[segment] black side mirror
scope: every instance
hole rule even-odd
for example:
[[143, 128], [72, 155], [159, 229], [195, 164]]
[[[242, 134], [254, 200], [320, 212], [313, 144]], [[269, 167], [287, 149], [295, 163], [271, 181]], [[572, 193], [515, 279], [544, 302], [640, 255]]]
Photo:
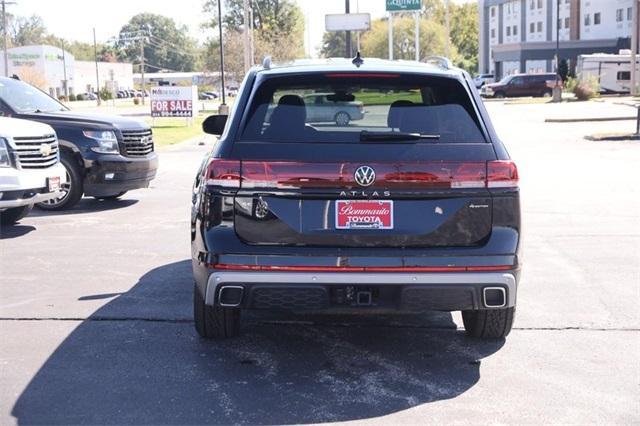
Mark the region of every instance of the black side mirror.
[[228, 117], [227, 115], [211, 115], [204, 120], [202, 126], [203, 130], [205, 133], [219, 136], [223, 134]]

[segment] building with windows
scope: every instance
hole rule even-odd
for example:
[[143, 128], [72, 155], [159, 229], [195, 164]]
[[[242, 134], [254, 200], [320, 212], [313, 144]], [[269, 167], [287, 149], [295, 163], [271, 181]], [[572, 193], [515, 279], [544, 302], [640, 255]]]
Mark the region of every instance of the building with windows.
[[[479, 73], [493, 73], [498, 78], [517, 72], [553, 72], [555, 68], [554, 61], [556, 50], [556, 33], [560, 42], [560, 58], [568, 59], [570, 68], [574, 68], [577, 56], [581, 54], [598, 53], [617, 53], [622, 49], [629, 49], [632, 30], [632, 0], [479, 0], [480, 38]], [[559, 14], [556, 13], [559, 1]]]
[[[21, 79], [38, 87], [56, 98], [63, 96], [67, 93], [73, 95], [96, 91], [97, 84], [96, 73], [96, 62], [76, 60], [72, 54], [57, 47], [45, 45], [32, 45], [12, 48], [7, 50], [9, 76], [16, 75]], [[98, 77], [101, 89], [106, 87], [112, 90], [133, 89], [133, 67], [131, 63], [120, 63], [98, 62]], [[0, 70], [4, 70], [4, 52], [0, 50]]]

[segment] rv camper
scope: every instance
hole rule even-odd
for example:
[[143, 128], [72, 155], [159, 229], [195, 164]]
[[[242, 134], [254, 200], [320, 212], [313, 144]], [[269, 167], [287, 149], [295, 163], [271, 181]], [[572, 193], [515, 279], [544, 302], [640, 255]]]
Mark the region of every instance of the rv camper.
[[629, 93], [631, 86], [631, 50], [620, 50], [618, 54], [611, 54], [597, 53], [593, 54], [579, 55], [577, 61], [576, 72], [577, 78], [584, 79], [593, 76], [599, 81], [601, 93]]

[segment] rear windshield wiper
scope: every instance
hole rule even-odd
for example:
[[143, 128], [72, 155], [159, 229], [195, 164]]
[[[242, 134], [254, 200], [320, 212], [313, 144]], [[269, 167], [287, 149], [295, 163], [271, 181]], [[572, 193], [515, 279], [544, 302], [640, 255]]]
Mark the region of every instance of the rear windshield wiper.
[[360, 133], [360, 141], [376, 142], [395, 141], [406, 141], [429, 140], [436, 140], [440, 139], [440, 135], [436, 134], [407, 133], [399, 132], [371, 132], [365, 130]]

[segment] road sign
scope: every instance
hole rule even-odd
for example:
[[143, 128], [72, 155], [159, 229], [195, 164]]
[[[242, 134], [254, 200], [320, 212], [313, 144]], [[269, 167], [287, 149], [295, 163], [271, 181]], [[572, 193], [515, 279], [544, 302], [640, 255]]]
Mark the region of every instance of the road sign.
[[329, 14], [325, 15], [325, 23], [326, 31], [365, 31], [370, 29], [371, 18], [369, 13], [359, 13], [353, 14]]
[[194, 113], [194, 105], [197, 100], [197, 86], [184, 87], [174, 86], [151, 87], [151, 117], [193, 117]]
[[422, 6], [421, 4], [421, 0], [386, 0], [386, 11], [390, 12], [405, 11], [413, 11], [420, 10]]

